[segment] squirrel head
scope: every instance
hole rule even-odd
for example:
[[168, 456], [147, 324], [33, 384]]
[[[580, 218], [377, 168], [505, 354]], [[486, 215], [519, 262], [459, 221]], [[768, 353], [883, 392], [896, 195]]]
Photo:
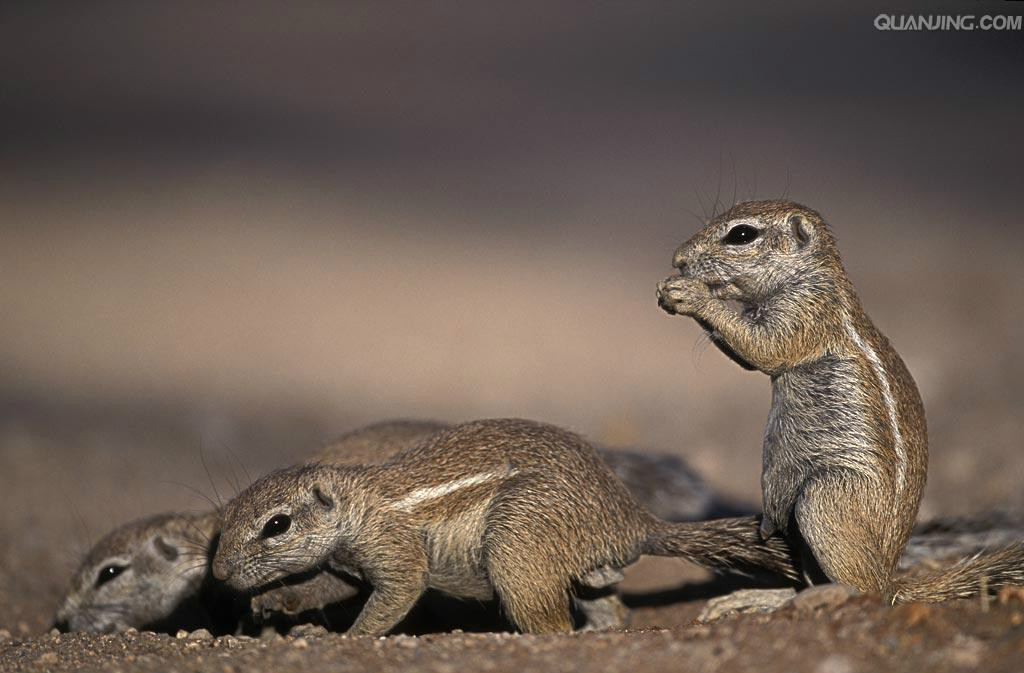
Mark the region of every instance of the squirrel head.
[[704, 228], [676, 250], [672, 263], [682, 276], [702, 281], [708, 285], [717, 298], [757, 304], [770, 297], [789, 284], [798, 283], [826, 268], [842, 272], [833, 235], [817, 212], [799, 204], [787, 201], [753, 201], [739, 204], [711, 220]]
[[325, 561], [335, 544], [339, 530], [341, 495], [337, 486], [340, 469], [314, 463], [278, 471], [259, 479], [226, 505], [223, 511], [221, 537], [211, 566], [214, 576], [236, 590], [251, 590], [278, 579], [313, 569]]
[[132, 627], [143, 628], [157, 623], [171, 615], [182, 603], [196, 595], [208, 569], [208, 547], [216, 525], [216, 515], [165, 514], [129, 523], [109, 533], [91, 549], [73, 576], [70, 588], [56, 613], [55, 625], [62, 630], [108, 633]]

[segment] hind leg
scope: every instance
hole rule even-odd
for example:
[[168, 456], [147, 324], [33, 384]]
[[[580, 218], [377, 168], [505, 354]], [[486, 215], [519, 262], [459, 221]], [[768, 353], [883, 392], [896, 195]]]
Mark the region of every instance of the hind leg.
[[569, 595], [570, 573], [565, 570], [564, 546], [571, 543], [566, 533], [559, 529], [559, 520], [551, 516], [552, 510], [538, 509], [538, 502], [518, 495], [514, 484], [507, 484], [503, 493], [495, 498], [487, 514], [487, 521], [483, 538], [484, 566], [507, 617], [524, 633], [566, 633], [572, 630]]
[[884, 532], [887, 513], [878, 508], [879, 495], [868, 485], [852, 479], [837, 480], [809, 482], [797, 500], [794, 513], [800, 534], [809, 547], [821, 569], [832, 581], [848, 585], [863, 592], [887, 594], [890, 589], [892, 575], [902, 547], [899, 541], [887, 539]]
[[524, 633], [566, 633], [572, 631], [572, 627], [567, 578], [559, 578], [536, 552], [498, 537], [487, 540], [486, 547], [487, 571], [491, 582], [508, 618]]

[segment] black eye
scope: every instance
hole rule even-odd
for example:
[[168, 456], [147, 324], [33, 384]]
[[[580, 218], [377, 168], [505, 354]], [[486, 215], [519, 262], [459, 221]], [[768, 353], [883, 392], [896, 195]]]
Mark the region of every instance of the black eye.
[[267, 521], [262, 530], [262, 536], [264, 539], [276, 536], [281, 534], [288, 530], [291, 524], [291, 520], [289, 516], [285, 514], [277, 514]]
[[722, 239], [725, 244], [730, 245], [740, 245], [749, 243], [753, 241], [759, 236], [760, 232], [757, 228], [745, 224], [741, 224], [730, 229], [726, 236]]
[[97, 588], [115, 578], [126, 570], [127, 566], [115, 565], [110, 565], [101, 569], [97, 577], [95, 585]]

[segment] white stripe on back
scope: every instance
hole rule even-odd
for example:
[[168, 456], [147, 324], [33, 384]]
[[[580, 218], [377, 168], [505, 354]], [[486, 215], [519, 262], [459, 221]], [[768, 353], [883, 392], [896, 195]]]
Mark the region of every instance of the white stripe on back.
[[894, 444], [897, 462], [897, 472], [896, 477], [898, 494], [903, 492], [905, 482], [907, 465], [907, 458], [898, 419], [896, 405], [889, 380], [883, 364], [876, 352], [861, 336], [855, 327], [849, 320], [845, 320], [844, 325], [847, 332], [858, 348], [863, 352], [879, 381], [884, 402], [888, 413]]
[[489, 471], [461, 478], [438, 485], [414, 489], [390, 506], [394, 509], [409, 510], [422, 503], [439, 498], [462, 489], [503, 478], [511, 475], [515, 472], [497, 471]]

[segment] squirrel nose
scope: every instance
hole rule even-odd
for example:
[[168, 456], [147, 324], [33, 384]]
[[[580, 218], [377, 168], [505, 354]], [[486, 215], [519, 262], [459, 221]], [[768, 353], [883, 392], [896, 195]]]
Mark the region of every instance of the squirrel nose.
[[685, 276], [687, 265], [686, 252], [682, 246], [676, 250], [673, 257], [673, 266], [679, 270], [681, 275]]
[[230, 565], [218, 556], [219, 557], [215, 557], [211, 565], [212, 574], [217, 580], [224, 581], [228, 579], [232, 574]]

